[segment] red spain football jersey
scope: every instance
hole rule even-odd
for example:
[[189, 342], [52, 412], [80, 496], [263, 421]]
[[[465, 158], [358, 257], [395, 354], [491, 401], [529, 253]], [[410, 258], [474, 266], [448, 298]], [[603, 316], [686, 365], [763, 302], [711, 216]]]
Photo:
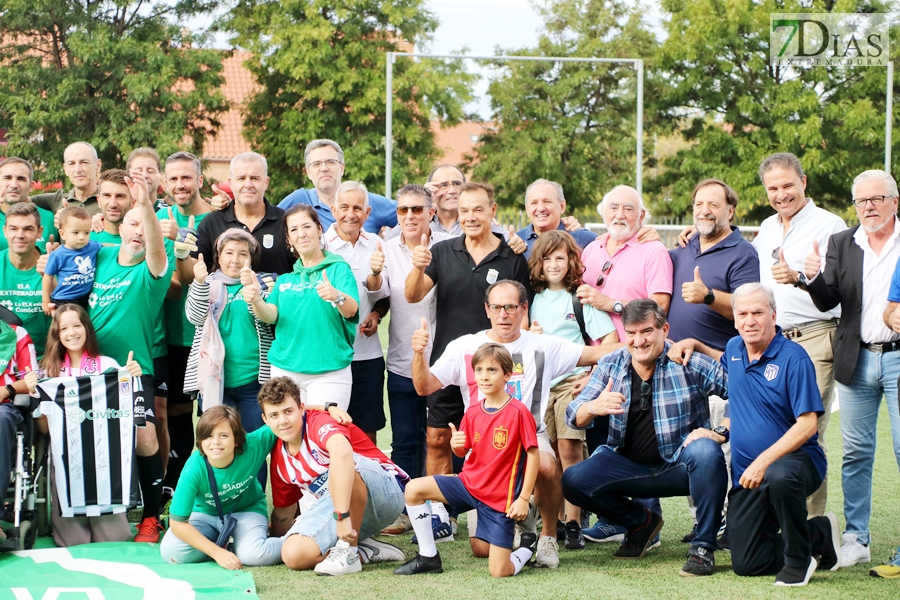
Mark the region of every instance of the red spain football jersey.
[[483, 401], [469, 408], [462, 419], [459, 431], [466, 432], [466, 448], [472, 448], [465, 461], [460, 477], [469, 492], [476, 498], [496, 510], [505, 513], [519, 495], [523, 481], [527, 450], [538, 445], [535, 420], [524, 404], [512, 399], [499, 410], [492, 413], [485, 410]]

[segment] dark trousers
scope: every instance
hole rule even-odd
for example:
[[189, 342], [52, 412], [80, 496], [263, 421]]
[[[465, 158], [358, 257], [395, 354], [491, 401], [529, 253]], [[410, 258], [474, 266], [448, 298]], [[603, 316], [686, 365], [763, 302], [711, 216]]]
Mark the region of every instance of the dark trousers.
[[426, 399], [416, 393], [412, 379], [387, 371], [387, 389], [392, 431], [391, 460], [411, 477], [415, 478], [425, 476], [426, 439]]
[[0, 403], [0, 505], [4, 500], [10, 481], [10, 474], [14, 466], [16, 447], [16, 428], [23, 421], [23, 417], [19, 409], [10, 402]]
[[817, 490], [822, 480], [807, 452], [801, 449], [780, 458], [768, 467], [762, 484], [757, 489], [746, 489], [740, 486], [733, 487], [729, 495], [728, 523], [734, 572], [738, 575], [749, 576], [777, 574], [785, 565], [797, 568], [806, 568], [812, 555], [820, 554], [824, 544], [831, 542], [816, 521], [807, 521], [806, 498]]
[[563, 474], [562, 482], [565, 498], [572, 503], [590, 510], [610, 521], [631, 529], [646, 522], [645, 502], [637, 502], [631, 497], [644, 498], [680, 496], [692, 496], [697, 506], [698, 514], [698, 534], [693, 544], [713, 551], [718, 547], [716, 538], [727, 488], [727, 474], [724, 455], [718, 443], [706, 438], [700, 438], [685, 447], [675, 463], [663, 463], [654, 467], [648, 467], [634, 462], [608, 447], [602, 447], [587, 460], [571, 467]]

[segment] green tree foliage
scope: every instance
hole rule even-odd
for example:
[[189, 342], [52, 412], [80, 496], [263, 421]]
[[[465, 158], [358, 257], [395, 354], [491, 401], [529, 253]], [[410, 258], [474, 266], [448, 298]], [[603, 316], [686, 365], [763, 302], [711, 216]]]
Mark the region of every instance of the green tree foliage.
[[[124, 165], [124, 157], [135, 147], [148, 146], [157, 148], [163, 154], [184, 148], [200, 154], [204, 138], [218, 128], [217, 116], [227, 107], [220, 88], [221, 52], [188, 47], [180, 24], [188, 17], [210, 11], [217, 3], [209, 0], [80, 1], [72, 0], [4, 0], [0, 18], [0, 127], [8, 128], [8, 155], [20, 155], [47, 167], [42, 176], [50, 179], [62, 176], [62, 157], [65, 146], [77, 139], [93, 143], [106, 166]], [[203, 36], [194, 35], [194, 42], [203, 41]]]
[[[572, 207], [594, 206], [611, 187], [623, 183], [635, 185], [635, 134], [636, 72], [631, 64], [560, 62], [497, 62], [498, 73], [489, 87], [495, 131], [484, 135], [473, 160], [474, 178], [496, 184], [498, 202], [506, 206], [522, 205], [526, 186], [539, 176], [560, 182]], [[546, 24], [534, 47], [498, 49], [498, 53], [513, 55], [625, 58], [651, 58], [657, 44], [642, 19], [643, 7], [630, 2], [595, 0], [544, 0], [535, 4]]]
[[[253, 57], [246, 63], [263, 89], [245, 107], [245, 138], [268, 159], [270, 170], [270, 197], [277, 200], [294, 189], [308, 185], [303, 172], [305, 144], [316, 138], [328, 138], [337, 141], [345, 151], [345, 179], [361, 180], [374, 191], [383, 192], [385, 161], [385, 71], [387, 51], [407, 51], [428, 42], [438, 23], [422, 0], [238, 0], [220, 26], [234, 35], [232, 43], [250, 51]], [[463, 117], [463, 104], [469, 100], [472, 77], [466, 74], [460, 61], [396, 59], [393, 74], [394, 99], [393, 126], [394, 148], [392, 178], [397, 187], [411, 181], [421, 182], [441, 153], [435, 146], [429, 120], [436, 118], [452, 123]]]
[[883, 168], [886, 69], [877, 67], [851, 68], [790, 68], [769, 66], [770, 12], [884, 12], [885, 6], [877, 1], [816, 1], [803, 3], [749, 0], [662, 0], [668, 38], [662, 46], [655, 75], [660, 92], [651, 108], [664, 116], [668, 127], [682, 135], [692, 145], [664, 162], [662, 174], [648, 186], [657, 198], [668, 197], [672, 202], [657, 204], [663, 212], [680, 213], [688, 209], [693, 185], [707, 177], [719, 177], [734, 187], [740, 195], [739, 215], [756, 221], [772, 213], [756, 171], [762, 159], [775, 152], [791, 152], [800, 157], [808, 177], [807, 194], [819, 204], [850, 217], [850, 185], [854, 176], [865, 169]]

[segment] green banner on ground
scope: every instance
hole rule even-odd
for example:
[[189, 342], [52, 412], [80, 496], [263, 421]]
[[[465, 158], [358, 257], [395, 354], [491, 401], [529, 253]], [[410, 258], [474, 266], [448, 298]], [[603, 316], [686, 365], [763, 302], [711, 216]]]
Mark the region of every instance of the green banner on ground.
[[253, 578], [249, 572], [225, 570], [213, 562], [187, 565], [170, 565], [162, 562], [157, 545], [134, 543], [97, 543], [67, 548], [51, 548], [0, 554], [0, 600], [81, 600], [185, 600], [236, 597], [247, 599], [258, 599]]

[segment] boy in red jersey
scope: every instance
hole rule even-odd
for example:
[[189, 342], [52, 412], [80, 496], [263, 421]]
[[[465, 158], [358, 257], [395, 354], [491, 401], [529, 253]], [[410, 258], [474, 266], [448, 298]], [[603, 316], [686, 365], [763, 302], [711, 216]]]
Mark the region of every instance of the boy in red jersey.
[[451, 448], [456, 455], [462, 457], [471, 449], [460, 475], [437, 475], [413, 480], [406, 488], [405, 494], [407, 511], [418, 539], [419, 553], [393, 572], [400, 575], [443, 572], [442, 563], [434, 541], [429, 507], [425, 503], [426, 499], [448, 503], [462, 511], [475, 509], [477, 513], [477, 531], [470, 541], [475, 556], [488, 556], [490, 574], [496, 578], [517, 575], [532, 556], [537, 540], [536, 534], [528, 532], [522, 535], [520, 548], [513, 553], [514, 523], [526, 517], [539, 466], [539, 454], [535, 421], [525, 405], [511, 397], [506, 388], [513, 371], [513, 359], [501, 344], [489, 343], [480, 347], [474, 354], [471, 362], [479, 388], [486, 398], [465, 413], [458, 432], [451, 423]]

